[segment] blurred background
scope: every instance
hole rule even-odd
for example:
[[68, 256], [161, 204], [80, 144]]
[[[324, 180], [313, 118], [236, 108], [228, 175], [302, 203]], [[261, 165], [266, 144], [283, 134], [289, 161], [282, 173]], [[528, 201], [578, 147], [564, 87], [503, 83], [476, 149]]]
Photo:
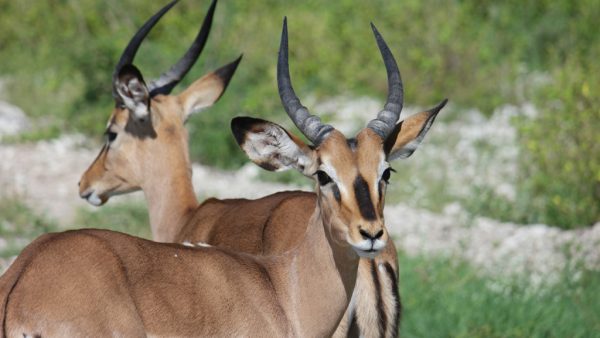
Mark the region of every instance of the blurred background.
[[[368, 23], [375, 23], [397, 59], [405, 86], [405, 116], [431, 106], [448, 97], [451, 104], [443, 110], [420, 149], [406, 161], [392, 163], [395, 169], [386, 207], [386, 219], [400, 249], [400, 284], [404, 307], [401, 335], [408, 337], [566, 337], [592, 337], [600, 332], [600, 49], [600, 0], [466, 1], [260, 1], [222, 0], [218, 5], [208, 43], [199, 61], [174, 92], [244, 53], [243, 60], [225, 95], [215, 106], [188, 120], [195, 186], [200, 197], [258, 196], [288, 188], [311, 189], [308, 180], [296, 173], [267, 173], [253, 167], [234, 142], [228, 126], [233, 115], [261, 116], [292, 128], [277, 95], [275, 66], [283, 16], [287, 15], [290, 38], [290, 65], [295, 90], [310, 110], [351, 135], [381, 110], [387, 91], [385, 70]], [[5, 266], [29, 241], [44, 232], [83, 227], [103, 227], [149, 237], [148, 221], [143, 196], [115, 198], [101, 208], [91, 208], [78, 198], [76, 182], [97, 153], [112, 106], [111, 73], [125, 45], [141, 24], [164, 4], [138, 0], [1, 1], [0, 6], [0, 251]], [[196, 35], [210, 2], [203, 0], [183, 0], [163, 18], [140, 47], [135, 63], [149, 80], [166, 70], [183, 54]], [[245, 189], [230, 189], [243, 181]]]

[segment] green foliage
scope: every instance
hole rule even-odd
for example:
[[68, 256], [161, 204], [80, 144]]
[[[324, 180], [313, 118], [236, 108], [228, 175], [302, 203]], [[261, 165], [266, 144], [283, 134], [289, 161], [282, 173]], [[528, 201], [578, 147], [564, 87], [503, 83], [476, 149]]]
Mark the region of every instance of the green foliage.
[[122, 232], [135, 236], [151, 239], [151, 232], [147, 207], [143, 204], [129, 203], [127, 204], [106, 205], [97, 210], [91, 211], [83, 209], [78, 210], [74, 224], [76, 228], [91, 228], [104, 229]]
[[566, 271], [562, 282], [554, 286], [535, 291], [517, 281], [509, 281], [497, 290], [491, 285], [498, 285], [497, 281], [491, 278], [478, 276], [475, 270], [467, 264], [454, 262], [446, 259], [437, 259], [400, 255], [400, 286], [403, 305], [403, 315], [401, 330], [401, 337], [560, 337], [593, 337], [600, 331], [600, 319], [597, 315], [600, 310], [600, 273], [584, 272], [576, 282]]
[[564, 68], [556, 70], [553, 77], [554, 81], [545, 87], [536, 95], [536, 103], [541, 109], [538, 117], [530, 120], [525, 119], [519, 123], [522, 148], [521, 157], [522, 176], [519, 193], [521, 201], [522, 212], [520, 216], [524, 222], [541, 222], [558, 225], [565, 228], [590, 225], [600, 220], [600, 132], [600, 96], [600, 77], [590, 74], [600, 74], [600, 68], [596, 59], [584, 64], [570, 61], [566, 63]]
[[59, 230], [55, 222], [40, 215], [32, 210], [17, 198], [5, 197], [0, 197], [0, 238], [6, 240], [6, 246], [0, 249], [0, 257], [6, 258], [17, 254], [33, 239], [42, 234]]
[[[374, 20], [395, 53], [406, 84], [407, 103], [427, 105], [447, 95], [455, 105], [489, 110], [513, 96], [510, 84], [520, 60], [527, 58], [530, 42], [512, 43], [514, 38], [526, 39], [527, 34], [516, 34], [524, 27], [536, 26], [536, 22], [517, 17], [505, 23], [516, 7], [505, 5], [411, 0], [400, 2], [379, 1], [373, 2], [345, 0], [332, 3], [319, 1], [289, 2], [271, 0], [258, 2], [223, 1], [219, 3], [207, 48], [181, 87], [190, 83], [207, 71], [223, 64], [243, 52], [244, 59], [227, 93], [219, 104], [205, 114], [217, 117], [191, 119], [191, 123], [203, 132], [192, 134], [192, 156], [208, 163], [234, 167], [243, 160], [231, 141], [227, 125], [232, 116], [243, 114], [259, 115], [285, 121], [276, 91], [275, 67], [282, 17], [289, 15], [291, 65], [295, 86], [301, 97], [310, 94], [322, 97], [348, 93], [365, 94], [385, 98], [386, 89], [385, 72], [368, 24]], [[10, 98], [34, 117], [45, 117], [41, 126], [55, 125], [64, 130], [79, 130], [99, 136], [111, 106], [111, 70], [128, 40], [145, 19], [158, 9], [158, 4], [151, 6], [140, 0], [114, 1], [79, 1], [43, 2], [24, 0], [17, 2], [5, 2], [1, 5], [0, 38], [2, 42], [0, 72], [10, 76]], [[148, 79], [156, 76], [173, 64], [193, 39], [208, 4], [190, 0], [179, 3], [155, 28], [141, 47], [136, 62]], [[545, 9], [531, 8], [531, 13]]]
[[[475, 107], [487, 113], [499, 105], [534, 100], [542, 114], [538, 125], [566, 129], [559, 133], [571, 141], [552, 143], [541, 127], [527, 126], [520, 128], [525, 173], [520, 188], [518, 210], [508, 209], [503, 201], [497, 209], [494, 197], [476, 209], [507, 219], [558, 224], [588, 224], [598, 218], [597, 148], [581, 144], [581, 153], [574, 156], [572, 144], [580, 139], [567, 136], [585, 121], [597, 125], [597, 109], [580, 109], [581, 99], [595, 102], [593, 89], [600, 76], [596, 66], [600, 41], [596, 22], [600, 14], [599, 0], [484, 1], [474, 0], [456, 1], [416, 0], [394, 1], [257, 1], [229, 0], [219, 2], [208, 45], [198, 62], [179, 87], [179, 91], [205, 73], [230, 61], [243, 52], [244, 59], [224, 97], [213, 107], [190, 120], [191, 159], [226, 168], [236, 168], [247, 161], [230, 136], [229, 121], [235, 115], [261, 116], [291, 126], [282, 109], [277, 95], [275, 65], [282, 19], [286, 14], [289, 18], [291, 71], [296, 91], [302, 97], [312, 95], [318, 99], [338, 95], [368, 95], [384, 99], [386, 92], [385, 72], [368, 24], [372, 20], [387, 40], [398, 61], [405, 83], [406, 103], [426, 106], [448, 96], [456, 109]], [[45, 1], [22, 0], [0, 2], [0, 75], [8, 80], [7, 90], [11, 100], [36, 119], [37, 129], [22, 138], [28, 140], [57, 136], [62, 132], [80, 131], [99, 139], [112, 106], [111, 87], [112, 69], [126, 43], [139, 26], [162, 5], [139, 0], [83, 0]], [[174, 7], [152, 31], [140, 49], [135, 62], [148, 80], [159, 75], [177, 60], [193, 40], [208, 6], [208, 1], [184, 0]], [[538, 93], [526, 80], [531, 71], [552, 74], [553, 83]], [[557, 126], [551, 116], [573, 115], [574, 111], [588, 111], [591, 116]], [[539, 152], [541, 148], [565, 150], [570, 147], [562, 169], [557, 169], [560, 161]], [[582, 87], [584, 80], [590, 92], [587, 98], [582, 96]], [[594, 140], [586, 135], [588, 145]], [[562, 103], [553, 106], [559, 97]]]

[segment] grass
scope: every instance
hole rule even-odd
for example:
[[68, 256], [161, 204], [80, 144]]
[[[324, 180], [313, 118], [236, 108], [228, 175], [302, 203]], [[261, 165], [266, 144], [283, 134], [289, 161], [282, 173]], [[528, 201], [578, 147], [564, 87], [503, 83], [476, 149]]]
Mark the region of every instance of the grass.
[[148, 212], [146, 205], [141, 203], [122, 203], [124, 204], [106, 205], [92, 212], [85, 209], [79, 209], [74, 222], [76, 228], [96, 228], [117, 231], [144, 238], [151, 239], [151, 233]]
[[584, 272], [576, 282], [565, 273], [563, 282], [547, 289], [532, 291], [518, 281], [507, 281], [502, 291], [494, 291], [490, 286], [499, 282], [489, 278], [477, 276], [477, 270], [465, 263], [458, 263], [449, 259], [414, 257], [400, 254], [400, 286], [403, 303], [401, 337], [600, 337], [600, 272]]
[[112, 206], [106, 206], [94, 211], [83, 209], [78, 210], [74, 224], [60, 226], [56, 221], [36, 212], [15, 197], [1, 197], [0, 202], [0, 238], [5, 240], [6, 245], [0, 246], [0, 258], [8, 258], [20, 253], [22, 249], [34, 239], [44, 233], [61, 231], [80, 228], [97, 228], [118, 231], [141, 237], [150, 239], [151, 235], [147, 210], [144, 204], [125, 203]]
[[44, 233], [58, 231], [58, 225], [53, 221], [33, 211], [16, 197], [0, 197], [0, 237], [6, 241], [6, 245], [0, 248], [0, 257], [6, 258], [16, 255], [33, 239]]

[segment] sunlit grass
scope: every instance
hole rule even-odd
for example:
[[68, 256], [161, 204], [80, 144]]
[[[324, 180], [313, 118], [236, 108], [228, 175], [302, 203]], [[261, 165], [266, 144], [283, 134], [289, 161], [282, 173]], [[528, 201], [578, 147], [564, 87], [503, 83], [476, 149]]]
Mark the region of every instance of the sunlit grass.
[[518, 281], [503, 281], [504, 288], [500, 291], [493, 287], [498, 282], [490, 278], [478, 276], [473, 267], [447, 259], [412, 257], [400, 254], [400, 284], [403, 306], [401, 337], [600, 337], [600, 272], [584, 272], [576, 282], [566, 273], [561, 283], [546, 289], [532, 290]]
[[93, 211], [89, 211], [85, 209], [78, 210], [74, 224], [75, 228], [93, 228], [104, 229], [122, 232], [147, 239], [151, 239], [151, 233], [148, 212], [146, 205], [141, 203], [123, 203], [125, 204], [107, 205]]
[[58, 222], [35, 211], [29, 207], [18, 198], [2, 197], [0, 201], [0, 258], [8, 258], [19, 254], [23, 248], [36, 238], [44, 233], [61, 231], [82, 228], [97, 228], [122, 232], [145, 238], [151, 238], [147, 208], [142, 204], [129, 203], [103, 207], [94, 211], [79, 209], [73, 224], [58, 224]]
[[42, 234], [59, 230], [56, 222], [35, 212], [24, 203], [18, 197], [0, 197], [0, 236], [3, 240], [0, 249], [0, 257], [5, 258], [16, 255], [33, 239]]

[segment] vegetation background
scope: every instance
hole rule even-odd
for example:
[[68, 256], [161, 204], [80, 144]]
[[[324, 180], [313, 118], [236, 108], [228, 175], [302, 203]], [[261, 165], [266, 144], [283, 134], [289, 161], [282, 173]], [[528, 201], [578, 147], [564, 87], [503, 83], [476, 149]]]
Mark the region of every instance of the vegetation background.
[[[519, 158], [515, 202], [486, 189], [465, 202], [471, 213], [519, 223], [543, 223], [566, 229], [589, 226], [600, 220], [600, 67], [599, 0], [490, 1], [486, 0], [440, 1], [433, 0], [373, 1], [260, 1], [222, 0], [218, 5], [209, 41], [201, 58], [179, 88], [244, 53], [244, 59], [225, 96], [208, 114], [200, 114], [189, 121], [192, 159], [225, 169], [237, 168], [247, 161], [234, 143], [226, 126], [234, 115], [262, 116], [290, 126], [281, 109], [276, 89], [275, 64], [283, 16], [288, 16], [292, 76], [297, 92], [315, 102], [331, 97], [386, 97], [385, 72], [368, 23], [373, 21], [391, 46], [403, 74], [406, 105], [429, 106], [448, 96], [451, 100], [451, 118], [470, 108], [489, 116], [500, 106], [533, 104], [536, 116], [515, 116], [512, 121], [517, 130]], [[99, 139], [112, 104], [111, 75], [115, 62], [131, 36], [162, 4], [139, 0], [92, 0], [14, 1], [0, 0], [0, 75], [5, 82], [6, 99], [23, 108], [34, 121], [34, 129], [4, 143], [53, 138], [65, 133], [79, 132]], [[499, 306], [502, 312], [520, 308], [523, 322], [505, 321], [493, 311], [488, 319], [473, 315], [474, 323], [440, 319], [435, 336], [591, 336], [593, 331], [574, 329], [587, 326], [561, 314], [546, 316], [545, 303], [557, 302], [565, 309], [587, 313], [595, 306], [580, 297], [589, 297], [596, 289], [580, 285], [581, 292], [563, 286], [556, 297], [541, 296], [529, 302], [518, 290], [508, 298], [520, 303]], [[209, 1], [182, 0], [153, 30], [140, 49], [136, 62], [148, 79], [158, 75], [180, 57], [195, 36]], [[443, 263], [407, 257], [408, 275], [413, 276], [423, 263], [439, 269], [416, 273], [425, 280], [406, 283], [415, 289], [440, 286], [441, 293], [454, 298], [445, 310], [453, 306], [494, 307], [494, 296], [479, 286], [486, 283], [469, 279], [468, 267], [460, 267], [465, 274], [458, 276]], [[420, 311], [427, 302], [408, 301], [406, 335], [426, 336], [433, 323], [426, 321], [427, 313], [453, 313], [439, 310], [439, 303]], [[52, 228], [52, 222], [21, 217], [23, 205], [13, 201], [2, 204], [4, 219], [30, 224], [42, 232]], [[540, 317], [565, 324], [575, 330], [556, 333], [536, 328]], [[451, 293], [466, 285], [483, 297], [474, 301], [471, 294]], [[144, 222], [143, 213], [137, 208], [127, 212], [133, 222]], [[83, 221], [93, 224], [95, 216], [81, 215]], [[597, 317], [594, 322], [596, 335], [600, 330]], [[588, 281], [600, 280], [593, 273]], [[423, 290], [422, 297], [432, 297]]]

